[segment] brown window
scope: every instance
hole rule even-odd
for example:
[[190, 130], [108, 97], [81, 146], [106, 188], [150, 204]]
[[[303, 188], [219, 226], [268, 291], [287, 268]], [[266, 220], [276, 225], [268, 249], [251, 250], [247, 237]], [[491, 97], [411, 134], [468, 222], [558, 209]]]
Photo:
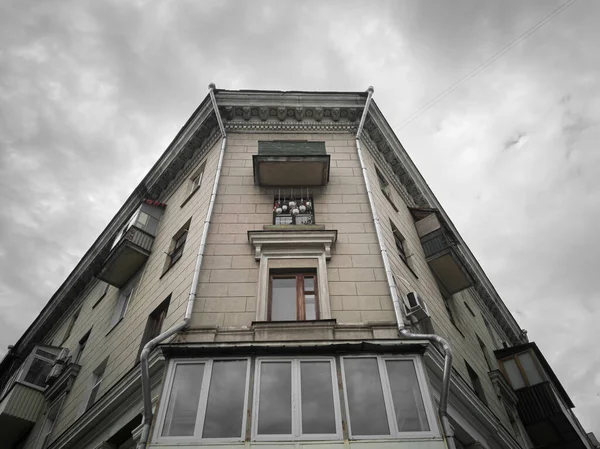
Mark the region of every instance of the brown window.
[[139, 362], [141, 352], [146, 344], [151, 340], [158, 336], [162, 331], [164, 321], [167, 315], [169, 303], [170, 303], [171, 295], [169, 295], [148, 317], [145, 329], [136, 360], [136, 363]]
[[190, 225], [191, 220], [189, 220], [175, 235], [173, 238], [170, 251], [168, 254], [169, 258], [165, 267], [165, 271], [172, 267], [178, 260], [182, 257], [188, 232]]
[[475, 393], [478, 398], [487, 405], [487, 401], [485, 396], [481, 382], [477, 374], [467, 362], [465, 362], [467, 370], [472, 386]]
[[404, 247], [404, 243], [405, 239], [395, 225], [391, 222], [390, 222], [392, 229], [393, 234], [395, 243], [397, 249], [397, 253], [404, 263], [408, 265], [408, 261]]
[[272, 273], [270, 277], [269, 300], [269, 309], [268, 318], [271, 321], [304, 320], [314, 320], [319, 319], [319, 313], [317, 287], [316, 273]]

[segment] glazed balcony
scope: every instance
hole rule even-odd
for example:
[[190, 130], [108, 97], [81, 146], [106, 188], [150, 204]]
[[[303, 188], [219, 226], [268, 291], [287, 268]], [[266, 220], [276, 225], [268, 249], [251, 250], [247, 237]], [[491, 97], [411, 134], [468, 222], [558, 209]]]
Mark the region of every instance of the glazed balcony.
[[473, 282], [467, 270], [456, 249], [456, 242], [454, 237], [434, 210], [411, 209], [413, 216], [417, 220], [415, 224], [425, 255], [427, 262], [435, 277], [441, 292], [445, 297], [449, 297], [472, 286]]
[[330, 156], [326, 154], [325, 142], [291, 141], [272, 141], [270, 142], [258, 142], [258, 154], [253, 155], [253, 167], [255, 184], [267, 187], [278, 187], [323, 186], [329, 181], [330, 161]]

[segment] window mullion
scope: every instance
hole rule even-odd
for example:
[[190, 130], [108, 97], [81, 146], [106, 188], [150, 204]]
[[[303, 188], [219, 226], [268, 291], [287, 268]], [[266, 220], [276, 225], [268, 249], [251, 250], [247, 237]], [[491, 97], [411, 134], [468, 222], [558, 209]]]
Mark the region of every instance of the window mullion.
[[296, 289], [297, 311], [297, 320], [305, 320], [305, 315], [304, 292], [304, 276], [300, 274], [296, 276]]
[[202, 438], [203, 427], [206, 414], [206, 410], [208, 402], [208, 393], [212, 374], [213, 360], [209, 360], [203, 363], [205, 365], [198, 405], [198, 410], [194, 432], [194, 437]]
[[387, 369], [384, 358], [380, 356], [377, 356], [378, 366], [379, 368], [383, 394], [385, 407], [387, 413], [389, 429], [392, 436], [396, 436], [398, 433], [397, 425], [395, 417], [395, 413], [391, 393], [391, 388], [389, 383], [389, 379], [387, 373]]
[[530, 386], [530, 384], [527, 376], [520, 362], [518, 355], [515, 355], [513, 359], [514, 359], [517, 366], [520, 372], [522, 378], [526, 386]]
[[301, 393], [300, 370], [300, 361], [297, 359], [293, 359], [292, 362], [292, 435], [294, 439], [298, 438], [301, 434]]

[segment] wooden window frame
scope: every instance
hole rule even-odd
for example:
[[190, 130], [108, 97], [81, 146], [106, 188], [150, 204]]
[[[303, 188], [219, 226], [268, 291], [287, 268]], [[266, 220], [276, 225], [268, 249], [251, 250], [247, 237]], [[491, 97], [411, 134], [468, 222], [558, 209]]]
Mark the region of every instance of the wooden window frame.
[[[504, 361], [514, 360], [521, 376], [526, 386], [521, 388], [527, 388], [547, 381], [546, 376], [539, 363], [535, 355], [532, 350], [527, 350], [502, 359], [500, 364], [502, 373], [512, 386], [512, 384], [504, 366]], [[532, 385], [529, 380], [524, 368], [523, 368], [519, 359], [519, 355], [527, 354], [525, 353], [529, 353], [535, 366], [542, 381]]]
[[[272, 321], [273, 287], [273, 279], [288, 279], [295, 278], [296, 282], [296, 320], [288, 320], [291, 321], [306, 321], [305, 295], [315, 295], [315, 320], [320, 320], [320, 303], [318, 291], [318, 281], [316, 272], [304, 271], [294, 271], [292, 272], [273, 272], [269, 274], [269, 284], [268, 301], [267, 320]], [[314, 290], [305, 290], [304, 283], [305, 277], [312, 277], [314, 281]]]

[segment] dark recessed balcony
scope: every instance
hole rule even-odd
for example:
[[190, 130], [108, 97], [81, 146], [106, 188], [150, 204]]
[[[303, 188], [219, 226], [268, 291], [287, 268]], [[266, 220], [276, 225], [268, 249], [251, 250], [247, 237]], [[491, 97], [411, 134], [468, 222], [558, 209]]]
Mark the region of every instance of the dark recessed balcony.
[[414, 218], [418, 220], [415, 224], [422, 244], [427, 262], [435, 277], [441, 292], [445, 297], [449, 297], [473, 285], [473, 282], [464, 264], [455, 249], [456, 241], [453, 235], [443, 223], [435, 210], [411, 209]]
[[19, 382], [15, 382], [4, 395], [0, 401], [0, 437], [3, 447], [10, 447], [26, 435], [31, 429], [35, 423], [42, 408], [44, 403], [43, 389], [39, 389]]
[[155, 237], [135, 226], [131, 226], [127, 230], [116, 243], [109, 254], [100, 272], [97, 277], [101, 280], [106, 282], [118, 288], [123, 287], [143, 265], [149, 257], [151, 248]]
[[557, 448], [584, 449], [585, 447], [567, 410], [562, 407], [557, 395], [553, 390], [551, 383], [547, 381], [535, 385], [519, 389], [515, 392], [518, 398], [517, 409], [520, 417], [535, 447], [546, 448]]
[[273, 141], [275, 142], [258, 142], [258, 154], [253, 155], [253, 167], [255, 184], [270, 187], [283, 187], [320, 186], [325, 185], [329, 181], [330, 161], [330, 156], [326, 154], [324, 142]]

